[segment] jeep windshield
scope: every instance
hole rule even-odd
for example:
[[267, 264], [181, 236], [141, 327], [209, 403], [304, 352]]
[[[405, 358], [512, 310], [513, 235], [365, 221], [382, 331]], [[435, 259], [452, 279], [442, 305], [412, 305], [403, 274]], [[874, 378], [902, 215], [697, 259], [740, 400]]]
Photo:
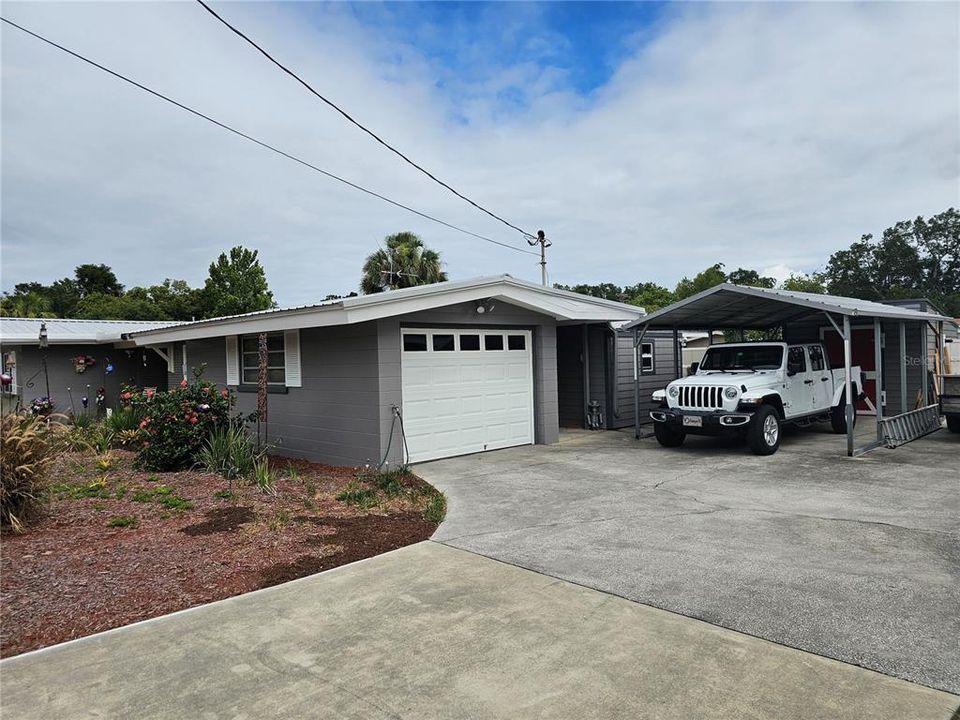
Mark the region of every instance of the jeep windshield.
[[764, 346], [732, 346], [728, 347], [716, 346], [708, 348], [699, 367], [700, 371], [711, 372], [750, 372], [766, 370], [778, 370], [782, 364], [784, 350], [782, 346], [772, 345]]

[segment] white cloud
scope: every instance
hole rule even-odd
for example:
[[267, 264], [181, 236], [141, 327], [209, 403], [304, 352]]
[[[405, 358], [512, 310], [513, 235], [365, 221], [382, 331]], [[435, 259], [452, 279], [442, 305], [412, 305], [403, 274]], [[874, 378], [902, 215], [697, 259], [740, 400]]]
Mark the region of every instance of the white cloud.
[[[289, 7], [232, 3], [223, 11], [345, 107], [445, 180], [516, 223], [551, 235], [550, 270], [553, 281], [673, 282], [720, 260], [731, 267], [816, 269], [838, 248], [901, 219], [935, 213], [958, 203], [958, 6], [954, 4], [731, 4], [686, 6], [618, 68], [609, 82], [586, 99], [565, 90], [556, 70], [527, 64], [460, 79], [412, 46], [392, 46], [337, 5], [317, 6], [313, 24]], [[443, 253], [453, 278], [504, 272], [536, 280], [536, 259], [470, 239], [350, 190], [217, 130], [5, 27], [3, 31], [3, 284], [60, 278], [81, 262], [107, 262], [127, 284], [151, 283], [169, 275], [200, 284], [213, 255], [235, 243], [259, 248], [275, 293], [282, 303], [306, 302], [355, 287], [363, 258], [387, 233], [410, 228]], [[4, 15], [327, 169], [464, 227], [518, 244], [523, 240], [424, 179], [321, 104], [192, 4], [7, 4]], [[495, 93], [517, 83], [524, 88], [529, 109], [504, 113]]]

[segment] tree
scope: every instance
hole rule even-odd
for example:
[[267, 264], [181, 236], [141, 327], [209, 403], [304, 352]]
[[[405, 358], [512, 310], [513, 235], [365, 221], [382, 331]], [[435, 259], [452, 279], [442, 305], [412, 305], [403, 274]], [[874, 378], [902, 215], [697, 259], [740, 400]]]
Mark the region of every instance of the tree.
[[664, 307], [674, 302], [674, 294], [665, 287], [652, 282], [647, 282], [624, 288], [627, 303], [643, 307], [647, 313], [651, 313]]
[[868, 234], [844, 250], [838, 251], [831, 256], [824, 274], [828, 291], [832, 294], [879, 301], [893, 298], [926, 297], [948, 314], [960, 314], [960, 213], [953, 207], [927, 220], [920, 216], [912, 221], [901, 221], [886, 229], [878, 241]]
[[776, 286], [776, 279], [771, 277], [760, 276], [756, 270], [750, 270], [742, 268], [738, 268], [727, 275], [727, 281], [734, 284], [748, 286], [772, 289]]
[[119, 296], [123, 295], [124, 287], [119, 282], [111, 268], [103, 264], [83, 264], [75, 268], [75, 281], [81, 297], [85, 297], [92, 294], [97, 293], [108, 295]]
[[167, 278], [161, 284], [148, 287], [135, 287], [128, 290], [125, 297], [133, 297], [153, 304], [157, 309], [161, 319], [166, 319], [184, 321], [206, 317], [203, 290], [191, 288], [188, 283], [182, 280], [175, 280]]
[[674, 292], [675, 300], [679, 301], [727, 281], [727, 276], [723, 269], [724, 263], [718, 263], [705, 269], [698, 274], [691, 280], [685, 277], [678, 283]]
[[229, 256], [222, 252], [217, 260], [210, 265], [209, 272], [203, 291], [204, 316], [211, 317], [240, 314], [268, 309], [275, 306], [272, 293], [269, 288], [264, 270], [258, 259], [258, 251], [238, 246], [230, 249]]
[[163, 316], [159, 307], [145, 298], [129, 294], [119, 296], [103, 293], [92, 293], [80, 300], [75, 317], [82, 319], [122, 320], [157, 320], [170, 319]]
[[33, 318], [43, 318], [56, 317], [48, 297], [42, 291], [21, 288], [18, 285], [13, 294], [4, 294], [0, 301], [0, 315], [8, 317]]
[[826, 294], [826, 289], [823, 275], [816, 273], [810, 275], [802, 274], [793, 274], [782, 283], [781, 289], [790, 291], [820, 294]]
[[447, 275], [442, 269], [442, 262], [439, 253], [426, 247], [420, 238], [412, 232], [402, 232], [385, 237], [385, 248], [379, 249], [367, 257], [362, 270], [361, 289], [364, 294], [378, 293], [386, 290], [418, 286], [447, 281]]

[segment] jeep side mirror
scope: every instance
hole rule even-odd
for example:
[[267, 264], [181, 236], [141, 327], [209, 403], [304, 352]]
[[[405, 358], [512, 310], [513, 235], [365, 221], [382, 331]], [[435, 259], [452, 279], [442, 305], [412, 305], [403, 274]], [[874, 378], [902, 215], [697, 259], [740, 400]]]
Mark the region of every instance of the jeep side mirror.
[[693, 362], [690, 366], [690, 373], [691, 375], [696, 374], [699, 368], [700, 363], [698, 362]]
[[796, 375], [797, 374], [795, 370], [789, 369], [788, 369], [786, 373], [787, 377], [792, 377]]

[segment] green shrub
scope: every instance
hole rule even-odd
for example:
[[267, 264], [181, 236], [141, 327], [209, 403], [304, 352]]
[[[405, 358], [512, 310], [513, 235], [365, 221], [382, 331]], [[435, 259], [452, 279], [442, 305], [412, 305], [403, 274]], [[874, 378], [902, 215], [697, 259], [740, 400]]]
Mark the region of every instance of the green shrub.
[[130, 394], [129, 404], [132, 409], [141, 413], [143, 418], [137, 426], [144, 437], [134, 465], [145, 470], [168, 471], [188, 467], [196, 462], [205, 442], [215, 428], [225, 427], [230, 424], [230, 414], [234, 400], [233, 394], [226, 390], [220, 390], [212, 383], [198, 379], [193, 383], [182, 382], [179, 386], [165, 392], [148, 393], [144, 391]]
[[0, 418], [0, 523], [11, 526], [15, 532], [22, 532], [30, 521], [42, 512], [49, 494], [49, 467], [62, 444], [62, 433], [51, 423], [39, 416], [30, 417], [11, 413]]
[[127, 406], [117, 410], [103, 420], [103, 424], [115, 434], [119, 434], [125, 431], [136, 431], [144, 417], [144, 412], [141, 407]]
[[107, 523], [109, 527], [118, 528], [134, 528], [138, 525], [138, 521], [135, 517], [129, 516], [119, 516], [111, 519]]
[[115, 460], [111, 453], [104, 453], [98, 457], [95, 463], [97, 470], [104, 472], [108, 471], [113, 468]]
[[214, 492], [214, 497], [221, 499], [228, 499], [232, 497], [234, 493], [228, 489], [222, 489]]
[[391, 470], [385, 470], [375, 471], [364, 479], [375, 487], [389, 497], [395, 497], [401, 494], [405, 487], [403, 481], [409, 472], [405, 466]]
[[258, 455], [245, 428], [239, 422], [212, 428], [197, 455], [196, 460], [208, 469], [219, 474], [231, 482], [235, 479], [252, 473]]
[[264, 494], [272, 494], [274, 491], [274, 477], [269, 463], [269, 459], [265, 454], [261, 454], [254, 462], [252, 478], [259, 491]]
[[111, 449], [114, 439], [114, 432], [104, 424], [93, 425], [88, 431], [88, 439], [89, 447], [98, 454], [102, 454]]
[[87, 415], [81, 415], [73, 417], [72, 426], [80, 430], [86, 430], [91, 428], [95, 424], [93, 416]]

